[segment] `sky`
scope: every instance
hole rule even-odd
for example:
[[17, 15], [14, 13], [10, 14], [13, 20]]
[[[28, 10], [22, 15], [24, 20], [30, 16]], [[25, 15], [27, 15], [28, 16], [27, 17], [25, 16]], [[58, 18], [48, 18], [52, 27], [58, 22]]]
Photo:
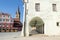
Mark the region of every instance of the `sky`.
[[15, 18], [17, 9], [18, 9], [18, 5], [20, 9], [20, 15], [21, 19], [20, 17], [22, 23], [23, 19], [23, 1], [21, 0], [0, 0], [0, 12], [6, 13], [10, 14], [12, 18]]

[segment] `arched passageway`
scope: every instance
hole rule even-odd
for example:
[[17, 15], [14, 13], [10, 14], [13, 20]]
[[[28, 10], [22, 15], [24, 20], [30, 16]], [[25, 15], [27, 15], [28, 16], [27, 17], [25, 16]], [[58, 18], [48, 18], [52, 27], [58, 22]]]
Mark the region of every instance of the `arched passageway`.
[[29, 23], [30, 27], [30, 32], [29, 33], [30, 35], [37, 34], [44, 34], [44, 24], [43, 20], [39, 17], [34, 17], [34, 19], [33, 17]]

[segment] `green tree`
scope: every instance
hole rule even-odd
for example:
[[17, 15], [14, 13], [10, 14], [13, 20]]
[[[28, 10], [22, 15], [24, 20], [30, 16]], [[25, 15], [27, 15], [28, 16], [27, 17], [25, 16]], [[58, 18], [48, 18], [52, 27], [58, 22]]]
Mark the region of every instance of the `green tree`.
[[44, 23], [40, 17], [35, 17], [30, 21], [29, 25], [32, 27], [35, 27], [43, 25]]

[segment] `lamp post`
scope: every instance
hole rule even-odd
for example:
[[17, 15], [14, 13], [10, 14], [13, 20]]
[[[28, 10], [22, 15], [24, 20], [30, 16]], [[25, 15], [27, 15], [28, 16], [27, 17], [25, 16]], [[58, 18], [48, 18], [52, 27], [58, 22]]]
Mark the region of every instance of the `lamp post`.
[[23, 0], [24, 6], [24, 10], [23, 19], [23, 23], [22, 34], [20, 35], [25, 36], [26, 36], [26, 20], [27, 8], [27, 0]]
[[24, 4], [24, 12], [23, 23], [23, 35], [26, 36], [26, 6], [27, 6], [25, 2]]
[[28, 28], [26, 24], [28, 23], [26, 23], [27, 21], [26, 20], [27, 16], [26, 18], [27, 14], [27, 6], [28, 0], [24, 0], [24, 8], [25, 6], [24, 11], [25, 11], [24, 14], [24, 36], [27, 36], [28, 32], [28, 30], [27, 32]]

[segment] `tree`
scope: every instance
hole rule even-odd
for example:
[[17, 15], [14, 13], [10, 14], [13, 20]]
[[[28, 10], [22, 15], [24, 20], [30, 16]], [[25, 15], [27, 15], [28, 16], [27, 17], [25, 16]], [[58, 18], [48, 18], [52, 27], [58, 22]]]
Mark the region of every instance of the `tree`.
[[[29, 25], [32, 27], [33, 27], [37, 28], [35, 29], [38, 33], [42, 33], [43, 35], [44, 31], [44, 24], [43, 20], [39, 17], [35, 17], [30, 21]], [[34, 30], [34, 29], [33, 28], [33, 30]]]
[[44, 23], [40, 17], [35, 17], [30, 21], [29, 25], [32, 27], [35, 27], [43, 25]]

